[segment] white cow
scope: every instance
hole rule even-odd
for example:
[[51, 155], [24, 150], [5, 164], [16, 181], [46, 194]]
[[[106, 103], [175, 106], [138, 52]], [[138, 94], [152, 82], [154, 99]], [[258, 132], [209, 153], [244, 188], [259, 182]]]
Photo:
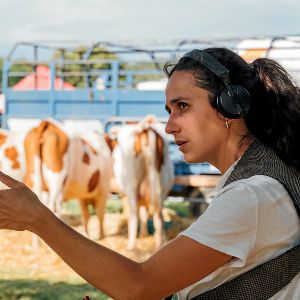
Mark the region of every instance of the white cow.
[[163, 202], [167, 196], [174, 182], [174, 169], [169, 157], [167, 141], [154, 128], [154, 120], [148, 118], [140, 123], [133, 125], [125, 125], [118, 130], [117, 135], [117, 143], [113, 152], [113, 165], [115, 180], [120, 190], [125, 194], [128, 201], [129, 208], [128, 233], [129, 237], [128, 242], [128, 249], [132, 249], [136, 248], [138, 223], [138, 211], [140, 208], [141, 230], [141, 235], [145, 234], [147, 230], [147, 223], [148, 213], [153, 215], [155, 243], [156, 247], [160, 247], [164, 240], [164, 236], [162, 212]]

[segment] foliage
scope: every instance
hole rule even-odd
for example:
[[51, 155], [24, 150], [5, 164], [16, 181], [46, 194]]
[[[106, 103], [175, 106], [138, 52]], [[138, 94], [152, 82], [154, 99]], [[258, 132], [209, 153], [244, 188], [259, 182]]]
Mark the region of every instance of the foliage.
[[15, 64], [11, 66], [10, 72], [19, 72], [25, 74], [21, 76], [13, 76], [9, 78], [8, 86], [11, 87], [13, 86], [21, 80], [28, 74], [32, 72], [34, 72], [34, 70], [33, 66], [25, 63], [21, 63], [23, 64]]
[[[52, 59], [56, 61], [56, 70], [57, 76], [62, 77], [64, 81], [71, 83], [75, 87], [80, 88], [93, 87], [94, 83], [98, 77], [107, 78], [104, 80], [110, 80], [110, 75], [105, 74], [105, 70], [111, 70], [111, 61], [121, 59], [115, 54], [102, 47], [95, 47], [88, 56], [88, 48], [82, 45], [71, 51], [68, 51], [61, 49], [54, 52]], [[21, 80], [28, 74], [34, 72], [34, 65], [30, 64], [27, 60], [22, 60], [22, 63], [13, 63], [9, 71], [21, 73], [17, 76], [11, 76], [9, 79], [9, 87], [11, 87]], [[162, 69], [162, 64], [153, 62], [151, 61], [138, 61], [130, 63], [121, 62], [120, 67], [119, 65], [120, 70], [135, 70], [139, 71], [148, 70]], [[135, 74], [132, 79], [134, 83], [142, 81], [155, 80], [162, 79], [162, 72], [159, 74]], [[126, 78], [125, 74], [119, 76], [120, 86]], [[0, 57], [0, 69], [2, 70], [3, 63], [3, 59]], [[0, 89], [2, 84], [2, 71], [0, 72]], [[102, 60], [109, 60], [106, 62], [99, 62]]]
[[[83, 56], [87, 49], [85, 46], [80, 46], [69, 53], [62, 50], [56, 51], [53, 55], [53, 60], [58, 60], [57, 68], [57, 72], [59, 75], [62, 71], [70, 74], [63, 79], [77, 87], [83, 87], [89, 84], [95, 80], [97, 76], [84, 76], [83, 74], [88, 72], [92, 69], [105, 69], [110, 68], [110, 65], [106, 63], [98, 64], [84, 64], [86, 63], [78, 64], [67, 64], [59, 63], [60, 59], [63, 57], [64, 60], [73, 61], [83, 59]], [[30, 65], [26, 60], [22, 60], [22, 63], [13, 63], [10, 69], [10, 72], [15, 72], [24, 73], [19, 76], [11, 76], [9, 79], [9, 87], [11, 87], [21, 80], [28, 74], [34, 71], [34, 67], [31, 63]], [[112, 59], [119, 59], [115, 54], [108, 51], [103, 48], [95, 48], [87, 60]], [[2, 76], [3, 60], [4, 59], [0, 58], [0, 67], [1, 71], [0, 76], [0, 88], [2, 85]], [[76, 74], [82, 74], [78, 76], [71, 75], [70, 73]]]
[[[88, 57], [85, 57], [85, 53], [87, 53], [88, 49], [87, 47], [82, 45], [72, 51], [67, 52], [62, 50], [54, 52], [53, 59], [56, 60], [61, 61], [61, 64], [57, 66], [57, 72], [65, 73], [64, 80], [68, 82], [77, 87], [81, 88], [87, 86], [91, 86], [94, 81], [96, 80], [97, 76], [88, 73], [92, 70], [110, 69], [110, 63], [94, 63], [85, 64], [87, 63], [75, 64], [63, 64], [63, 61], [70, 61], [81, 60], [85, 59], [89, 61], [92, 61], [104, 59], [119, 59], [114, 53], [110, 52], [103, 48], [98, 47], [93, 49], [93, 50]], [[89, 76], [85, 76], [86, 73]]]
[[[120, 58], [115, 54], [101, 47], [94, 48], [88, 56], [88, 49], [82, 45], [72, 51], [67, 52], [62, 50], [55, 52], [53, 58], [59, 62], [60, 60], [61, 65], [57, 64], [57, 72], [65, 74], [64, 76], [64, 80], [79, 88], [86, 87], [92, 87], [98, 76], [103, 76], [105, 70], [111, 70], [111, 63], [107, 62], [100, 63], [96, 60], [119, 60]], [[162, 65], [157, 66], [152, 62], [143, 62], [127, 63], [121, 62], [120, 67], [119, 65], [120, 70], [155, 70], [158, 66], [161, 70]], [[134, 76], [133, 81], [136, 82], [150, 80], [159, 80], [162, 76], [151, 74], [145, 75], [142, 74]], [[85, 59], [91, 62], [95, 61], [95, 63], [69, 64], [70, 61], [82, 60]], [[125, 79], [125, 75], [120, 75], [119, 79], [121, 83]], [[66, 65], [63, 61], [69, 61]]]
[[[29, 73], [33, 71], [33, 69], [31, 65], [24, 63], [20, 64], [13, 64], [10, 70], [10, 72], [17, 72], [24, 73], [24, 75], [20, 76], [13, 76], [9, 78], [9, 82], [8, 83], [9, 87], [12, 87], [24, 77], [26, 73]], [[3, 58], [0, 58], [0, 89], [2, 88], [3, 70], [3, 66], [4, 62]]]
[[[158, 70], [158, 69], [162, 70], [163, 66], [163, 64], [156, 63], [147, 61], [141, 61], [143, 62], [138, 62], [130, 64], [124, 62], [121, 66], [122, 69], [127, 70], [135, 70], [139, 71], [148, 70]], [[134, 82], [138, 82], [154, 80], [158, 80], [162, 79], [163, 71], [159, 74], [146, 74], [146, 71], [145, 74], [138, 74], [134, 75], [134, 79], [133, 77]]]

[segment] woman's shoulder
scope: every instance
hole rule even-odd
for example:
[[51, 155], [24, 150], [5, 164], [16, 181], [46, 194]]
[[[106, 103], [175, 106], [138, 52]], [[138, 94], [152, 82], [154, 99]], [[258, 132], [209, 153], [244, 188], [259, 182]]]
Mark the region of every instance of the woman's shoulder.
[[218, 209], [223, 210], [226, 208], [231, 208], [238, 207], [240, 214], [243, 210], [246, 212], [250, 210], [260, 210], [266, 207], [277, 210], [286, 209], [289, 211], [295, 209], [292, 199], [282, 184], [274, 178], [263, 175], [256, 175], [245, 179], [237, 180], [221, 188], [216, 194], [210, 205], [210, 209]]
[[[270, 233], [274, 232], [274, 219], [278, 227], [272, 235], [275, 241], [284, 236], [291, 240], [298, 236], [299, 224], [297, 213], [290, 197], [280, 182], [273, 178], [262, 175], [255, 175], [255, 176], [230, 183], [221, 189], [212, 200], [206, 212], [186, 231], [186, 235], [190, 234], [191, 237], [197, 236], [195, 232], [200, 236], [198, 240], [207, 245], [224, 252], [224, 245], [226, 245], [226, 252], [243, 259], [247, 256], [256, 244], [257, 239], [262, 240], [269, 239]], [[225, 243], [228, 239], [229, 245]], [[239, 252], [238, 250], [245, 249]]]
[[284, 187], [279, 181], [274, 178], [268, 176], [262, 175], [256, 175], [245, 179], [241, 179], [224, 186], [217, 192], [217, 196], [228, 192], [233, 193], [242, 193], [246, 196], [245, 192], [251, 193], [249, 196], [259, 193], [261, 196], [265, 194], [267, 195], [276, 193], [279, 195], [285, 195], [289, 197], [288, 193]]

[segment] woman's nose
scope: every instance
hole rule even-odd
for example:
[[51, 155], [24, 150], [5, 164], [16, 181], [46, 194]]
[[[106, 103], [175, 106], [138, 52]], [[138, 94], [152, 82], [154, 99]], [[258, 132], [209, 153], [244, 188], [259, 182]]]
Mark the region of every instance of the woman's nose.
[[166, 124], [165, 131], [168, 134], [172, 134], [177, 131], [179, 130], [177, 129], [178, 127], [175, 123], [172, 117], [170, 115], [169, 117]]

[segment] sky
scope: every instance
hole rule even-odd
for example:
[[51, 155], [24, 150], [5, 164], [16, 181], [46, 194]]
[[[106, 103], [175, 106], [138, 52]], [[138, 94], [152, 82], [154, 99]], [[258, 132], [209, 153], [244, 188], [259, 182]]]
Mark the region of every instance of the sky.
[[[300, 1], [294, 0], [239, 0], [122, 0], [8, 0], [0, 0], [0, 57], [6, 57], [17, 42], [37, 42], [49, 40], [62, 41], [62, 40], [75, 41], [79, 43], [87, 43], [99, 41], [110, 41], [141, 42], [190, 39], [202, 39], [278, 35], [300, 34]], [[25, 48], [19, 47], [15, 55], [20, 57], [28, 55]]]

